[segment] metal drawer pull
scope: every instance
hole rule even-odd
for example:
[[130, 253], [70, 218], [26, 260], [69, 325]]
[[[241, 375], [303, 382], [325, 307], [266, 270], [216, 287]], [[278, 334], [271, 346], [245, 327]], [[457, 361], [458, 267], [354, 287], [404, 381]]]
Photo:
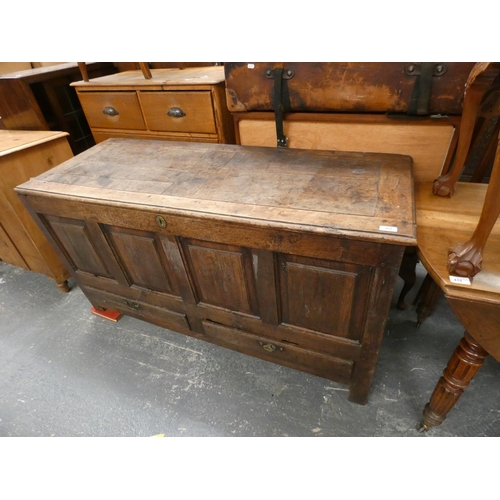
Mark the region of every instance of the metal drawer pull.
[[127, 306], [137, 310], [138, 309], [140, 308], [140, 304], [127, 300], [125, 300], [125, 303]]
[[159, 227], [164, 228], [167, 226], [167, 223], [165, 219], [161, 216], [156, 216], [156, 218], [155, 219]]
[[277, 350], [282, 351], [284, 351], [285, 350], [281, 347], [277, 347], [274, 345], [270, 343], [266, 343], [259, 341], [259, 343], [263, 348], [265, 350], [268, 352], [273, 352]]
[[168, 116], [176, 118], [182, 117], [186, 116], [186, 113], [180, 108], [176, 107], [172, 107], [168, 112]]
[[119, 114], [119, 112], [114, 108], [110, 106], [106, 106], [103, 110], [103, 114], [111, 116], [115, 116]]

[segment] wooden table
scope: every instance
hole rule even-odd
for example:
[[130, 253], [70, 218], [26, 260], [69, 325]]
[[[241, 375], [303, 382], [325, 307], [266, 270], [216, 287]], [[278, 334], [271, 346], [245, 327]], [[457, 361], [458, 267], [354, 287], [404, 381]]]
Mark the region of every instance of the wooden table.
[[449, 249], [461, 242], [466, 241], [473, 233], [477, 226], [488, 187], [484, 184], [468, 183], [457, 183], [454, 196], [450, 198], [435, 196], [432, 192], [432, 184], [428, 183], [419, 187], [416, 194], [418, 255], [429, 274], [445, 295], [453, 311], [467, 331], [451, 358], [424, 412], [423, 428], [428, 429], [443, 422], [449, 412], [477, 372], [488, 353], [500, 362], [500, 220], [496, 223], [484, 249], [482, 269], [468, 284], [455, 283], [456, 278], [450, 277], [447, 266]]
[[73, 156], [67, 140], [67, 133], [46, 131], [16, 131], [0, 130], [0, 260], [19, 267], [44, 274], [53, 279], [63, 291], [68, 291], [67, 281], [69, 273], [16, 195], [14, 187], [48, 170]]
[[249, 147], [230, 145], [111, 139], [17, 188], [19, 195], [68, 266], [85, 295], [97, 309], [118, 311], [219, 345], [349, 385], [351, 402], [366, 404], [404, 248], [416, 244], [411, 157], [400, 155], [354, 153]]

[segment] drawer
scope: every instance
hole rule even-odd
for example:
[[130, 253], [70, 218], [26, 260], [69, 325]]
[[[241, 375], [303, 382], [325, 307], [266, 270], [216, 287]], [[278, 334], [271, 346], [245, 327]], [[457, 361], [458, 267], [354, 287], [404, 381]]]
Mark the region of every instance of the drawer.
[[78, 95], [87, 120], [91, 128], [104, 128], [121, 129], [146, 130], [146, 128], [137, 96], [136, 92], [80, 92]]
[[156, 131], [207, 133], [216, 133], [216, 128], [211, 95], [210, 91], [174, 91], [152, 92], [140, 91], [139, 97], [143, 110], [146, 123], [149, 130]]
[[282, 342], [271, 341], [265, 338], [209, 321], [202, 321], [205, 337], [207, 341], [253, 356], [282, 365], [286, 366], [341, 383], [348, 384], [351, 378], [353, 362], [313, 352]]
[[115, 310], [123, 314], [135, 317], [139, 319], [153, 323], [165, 328], [174, 330], [183, 333], [190, 333], [191, 330], [186, 315], [147, 304], [139, 301], [133, 300], [89, 287], [83, 285], [82, 290], [85, 295], [94, 306], [99, 306], [108, 309]]

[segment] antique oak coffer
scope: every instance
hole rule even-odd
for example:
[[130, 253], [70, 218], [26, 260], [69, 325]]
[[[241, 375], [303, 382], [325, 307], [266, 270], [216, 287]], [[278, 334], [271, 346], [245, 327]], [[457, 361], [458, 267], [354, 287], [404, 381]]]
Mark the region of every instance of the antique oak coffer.
[[405, 245], [416, 245], [411, 157], [400, 155], [299, 150], [215, 144], [109, 139], [55, 168], [17, 187], [17, 193], [73, 274], [75, 280], [94, 307], [113, 310], [247, 354], [349, 385], [349, 400], [362, 404], [366, 403]]

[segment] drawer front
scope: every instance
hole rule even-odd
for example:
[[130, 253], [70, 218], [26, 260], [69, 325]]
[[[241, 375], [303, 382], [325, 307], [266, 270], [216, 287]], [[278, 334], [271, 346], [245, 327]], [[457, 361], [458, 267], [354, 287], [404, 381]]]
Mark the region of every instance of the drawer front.
[[123, 314], [135, 317], [181, 333], [190, 333], [191, 330], [186, 315], [150, 305], [143, 302], [129, 299], [88, 287], [81, 287], [84, 294], [93, 305], [117, 311]]
[[208, 321], [202, 322], [206, 340], [243, 353], [273, 362], [342, 383], [348, 384], [351, 378], [353, 363], [349, 361], [312, 352], [286, 343], [271, 341], [263, 337], [250, 334], [246, 332]]
[[91, 128], [103, 128], [122, 129], [145, 130], [146, 128], [137, 96], [136, 92], [82, 92], [78, 94], [83, 110]]
[[140, 91], [139, 96], [148, 129], [154, 131], [186, 132], [201, 133], [216, 133], [216, 127], [212, 103], [211, 93], [208, 91], [193, 91], [189, 92], [175, 91], [153, 92]]

